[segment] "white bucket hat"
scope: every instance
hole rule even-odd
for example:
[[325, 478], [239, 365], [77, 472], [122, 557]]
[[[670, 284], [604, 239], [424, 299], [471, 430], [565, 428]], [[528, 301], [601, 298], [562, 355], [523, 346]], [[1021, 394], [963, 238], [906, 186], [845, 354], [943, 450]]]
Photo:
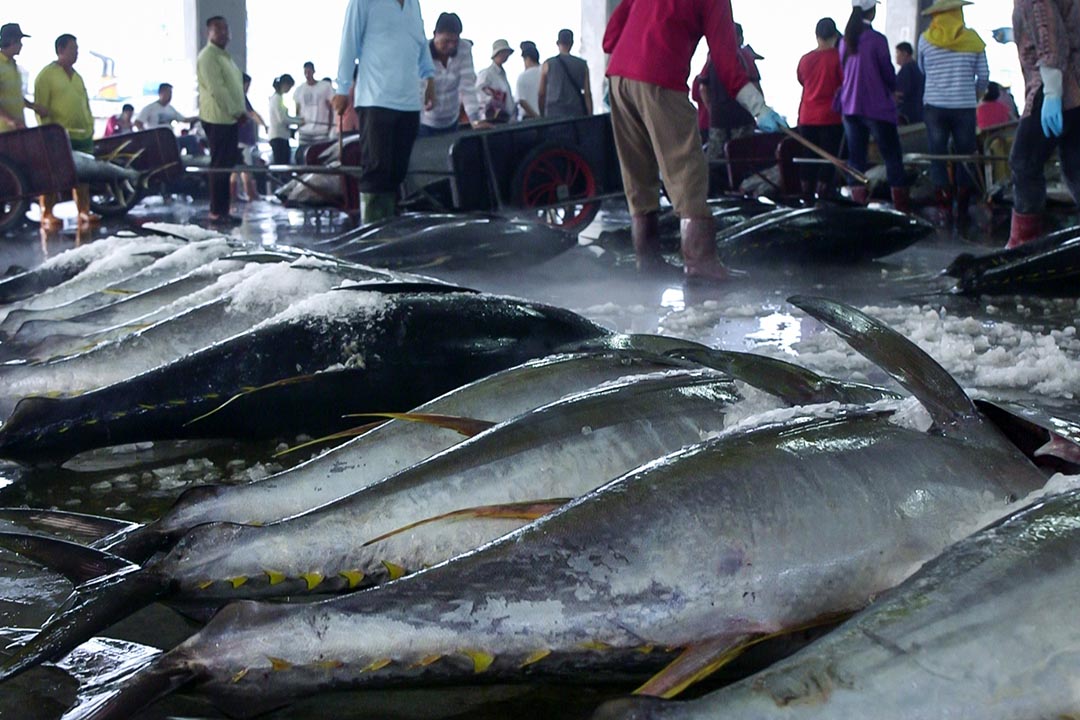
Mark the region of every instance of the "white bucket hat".
[[506, 39], [498, 39], [493, 44], [491, 58], [495, 58], [500, 52], [508, 51], [512, 54], [514, 52]]

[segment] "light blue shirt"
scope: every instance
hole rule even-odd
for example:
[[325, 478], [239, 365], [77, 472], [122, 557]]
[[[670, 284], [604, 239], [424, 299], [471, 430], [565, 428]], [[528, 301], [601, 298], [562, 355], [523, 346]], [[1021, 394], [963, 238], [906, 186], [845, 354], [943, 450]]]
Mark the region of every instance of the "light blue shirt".
[[338, 94], [347, 94], [352, 86], [354, 64], [359, 63], [355, 96], [355, 107], [379, 107], [402, 111], [418, 111], [422, 109], [422, 95], [418, 92], [417, 80], [433, 77], [435, 72], [425, 33], [418, 0], [405, 0], [403, 5], [396, 0], [350, 0], [345, 16], [337, 78]]

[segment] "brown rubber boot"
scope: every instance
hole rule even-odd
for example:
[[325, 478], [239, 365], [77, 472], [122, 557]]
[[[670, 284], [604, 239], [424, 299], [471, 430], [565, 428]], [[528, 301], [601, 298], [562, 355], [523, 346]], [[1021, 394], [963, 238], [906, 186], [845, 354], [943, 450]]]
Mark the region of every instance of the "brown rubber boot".
[[670, 267], [664, 260], [661, 253], [659, 234], [658, 212], [654, 211], [641, 215], [632, 215], [631, 220], [631, 233], [636, 259], [637, 270], [641, 273], [650, 273]]
[[715, 225], [713, 217], [683, 219], [681, 225], [681, 248], [684, 261], [684, 270], [688, 280], [712, 282], [727, 281], [730, 277], [729, 271], [720, 261], [717, 255]]
[[1011, 228], [1010, 237], [1005, 249], [1013, 249], [1040, 237], [1042, 232], [1042, 219], [1040, 214], [1027, 214], [1019, 213], [1013, 210], [1011, 220]]
[[858, 204], [866, 206], [869, 201], [869, 191], [866, 185], [856, 185], [854, 186], [849, 186], [850, 195], [852, 200]]
[[953, 218], [953, 193], [951, 188], [940, 188], [935, 191], [936, 210], [937, 214], [935, 220], [940, 223], [949, 223]]
[[899, 211], [905, 213], [910, 213], [911, 209], [909, 191], [908, 187], [893, 187], [891, 190], [892, 203], [894, 208]]

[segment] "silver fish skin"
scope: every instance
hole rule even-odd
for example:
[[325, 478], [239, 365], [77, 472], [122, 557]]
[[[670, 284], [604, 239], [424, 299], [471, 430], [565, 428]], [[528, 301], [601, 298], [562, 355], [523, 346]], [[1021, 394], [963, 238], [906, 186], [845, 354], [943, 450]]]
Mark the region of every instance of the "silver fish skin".
[[[900, 428], [878, 414], [845, 413], [833, 418], [803, 418], [709, 441], [674, 453], [623, 476], [550, 515], [477, 550], [396, 582], [323, 602], [297, 606], [248, 602], [231, 604], [198, 633], [147, 670], [148, 675], [192, 678], [233, 713], [257, 703], [283, 704], [300, 695], [329, 688], [475, 680], [478, 670], [491, 680], [609, 668], [626, 658], [626, 651], [689, 647], [708, 639], [736, 643], [749, 636], [774, 633], [863, 606], [968, 532], [987, 511], [1004, 511], [1009, 501], [1041, 485], [1044, 478], [1010, 448]], [[70, 718], [109, 718], [109, 711], [72, 712]]]
[[[209, 522], [267, 524], [323, 506], [371, 485], [466, 440], [456, 431], [421, 422], [393, 419], [340, 446], [287, 471], [247, 485], [200, 487], [182, 497], [167, 513], [146, 530], [171, 536]], [[554, 355], [503, 371], [458, 388], [415, 409], [414, 413], [444, 415], [499, 423], [572, 394], [625, 377], [659, 373], [682, 367], [686, 364], [634, 351], [610, 351], [593, 353]], [[119, 537], [102, 546], [114, 552]], [[363, 425], [367, 419], [358, 417], [356, 422]]]
[[575, 498], [644, 463], [724, 430], [726, 407], [738, 400], [729, 378], [712, 370], [677, 370], [657, 376], [632, 377], [572, 396], [512, 419], [405, 470], [322, 507], [265, 527], [202, 525], [187, 533], [167, 556], [148, 568], [165, 576], [183, 594], [198, 599], [273, 596], [308, 590], [327, 592], [382, 581], [399, 573], [392, 566], [411, 571], [440, 562], [499, 536], [498, 525], [485, 537], [456, 537], [453, 524], [446, 526], [447, 536], [434, 543], [430, 532], [395, 537], [393, 557], [378, 554], [388, 545], [366, 546], [384, 535], [428, 519], [477, 507]]
[[626, 700], [614, 702], [596, 714], [605, 720], [800, 720], [859, 717], [886, 720], [1009, 720], [1075, 717], [1080, 701], [1075, 672], [1080, 649], [1080, 623], [1076, 623], [1075, 602], [1080, 589], [1080, 490], [1073, 490], [1031, 505], [954, 545], [857, 616], [801, 652], [744, 681], [684, 704]]

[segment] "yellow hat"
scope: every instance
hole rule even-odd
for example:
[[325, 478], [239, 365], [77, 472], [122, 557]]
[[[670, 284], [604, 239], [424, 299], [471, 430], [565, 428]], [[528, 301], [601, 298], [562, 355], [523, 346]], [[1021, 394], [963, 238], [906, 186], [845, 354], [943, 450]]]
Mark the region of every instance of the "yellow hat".
[[921, 13], [923, 15], [931, 15], [961, 8], [968, 5], [974, 4], [968, 0], [936, 0], [932, 5]]

